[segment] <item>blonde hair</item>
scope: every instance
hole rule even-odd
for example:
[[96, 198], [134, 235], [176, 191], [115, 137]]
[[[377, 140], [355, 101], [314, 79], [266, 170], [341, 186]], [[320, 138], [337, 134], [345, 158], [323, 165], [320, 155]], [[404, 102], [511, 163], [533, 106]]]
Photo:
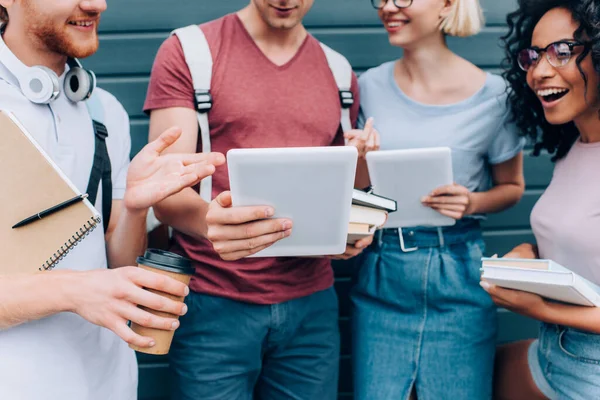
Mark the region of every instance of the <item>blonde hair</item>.
[[448, 15], [441, 23], [440, 28], [444, 33], [451, 36], [466, 37], [474, 35], [480, 32], [485, 23], [482, 9], [478, 0], [453, 0], [450, 13]]

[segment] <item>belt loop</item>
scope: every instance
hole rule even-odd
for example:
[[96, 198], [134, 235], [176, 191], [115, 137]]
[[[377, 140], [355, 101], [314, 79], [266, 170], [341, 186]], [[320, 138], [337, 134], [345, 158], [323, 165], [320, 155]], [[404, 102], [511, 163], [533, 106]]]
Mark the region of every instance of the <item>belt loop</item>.
[[445, 246], [445, 242], [444, 238], [443, 231], [442, 227], [437, 227], [438, 236], [439, 240], [439, 243], [440, 247], [444, 247]]
[[403, 235], [402, 228], [399, 227], [398, 229], [399, 241], [401, 250], [405, 253], [412, 252], [419, 250], [419, 248], [418, 247], [406, 248], [405, 245]]
[[383, 245], [383, 229], [381, 229], [376, 232], [377, 245], [379, 249], [381, 249]]

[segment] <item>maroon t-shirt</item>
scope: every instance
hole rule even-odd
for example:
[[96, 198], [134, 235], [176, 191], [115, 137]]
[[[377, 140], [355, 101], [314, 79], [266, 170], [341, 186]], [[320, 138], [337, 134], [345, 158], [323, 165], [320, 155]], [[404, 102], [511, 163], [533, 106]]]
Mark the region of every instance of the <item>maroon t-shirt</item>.
[[[213, 72], [212, 83], [213, 107], [209, 114], [212, 151], [224, 153], [234, 148], [297, 147], [343, 145], [343, 138], [340, 127], [340, 99], [334, 78], [318, 41], [309, 34], [293, 58], [283, 66], [277, 66], [262, 53], [246, 30], [238, 16], [233, 14], [200, 26], [209, 44], [213, 58]], [[274, 304], [305, 296], [329, 288], [333, 283], [333, 274], [329, 260], [304, 258], [252, 258], [232, 262], [221, 260], [208, 240], [196, 240], [175, 230], [173, 250], [192, 259], [196, 267], [196, 274], [191, 283], [191, 290], [257, 304]], [[144, 109], [148, 111], [172, 107], [187, 107], [195, 110], [193, 83], [177, 36], [171, 36], [161, 45], [154, 64]], [[229, 190], [228, 172], [226, 166], [218, 168], [213, 177], [213, 198], [223, 191]], [[351, 114], [354, 123], [358, 113], [357, 77], [353, 76], [352, 89], [356, 100]], [[309, 181], [296, 184], [310, 185]]]

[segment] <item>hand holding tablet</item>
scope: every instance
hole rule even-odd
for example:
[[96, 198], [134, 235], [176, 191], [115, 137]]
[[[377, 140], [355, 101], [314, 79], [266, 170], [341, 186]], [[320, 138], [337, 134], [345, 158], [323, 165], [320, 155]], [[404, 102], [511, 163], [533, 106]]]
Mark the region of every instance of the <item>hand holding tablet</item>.
[[208, 226], [207, 237], [212, 243], [215, 250], [224, 260], [233, 261], [252, 255], [291, 235], [293, 223], [290, 219], [283, 218], [269, 219], [275, 212], [273, 207], [260, 206], [238, 207], [232, 207], [231, 193], [227, 191], [222, 193], [210, 204], [206, 219]]
[[397, 201], [398, 210], [389, 217], [385, 225], [386, 228], [392, 228], [422, 226], [449, 226], [455, 224], [455, 219], [436, 211], [427, 204], [423, 204], [422, 200], [436, 200], [435, 206], [439, 206], [441, 196], [434, 199], [423, 198], [436, 190], [453, 185], [453, 178], [451, 149], [446, 147], [425, 148], [369, 152], [366, 157], [372, 186], [378, 194]]

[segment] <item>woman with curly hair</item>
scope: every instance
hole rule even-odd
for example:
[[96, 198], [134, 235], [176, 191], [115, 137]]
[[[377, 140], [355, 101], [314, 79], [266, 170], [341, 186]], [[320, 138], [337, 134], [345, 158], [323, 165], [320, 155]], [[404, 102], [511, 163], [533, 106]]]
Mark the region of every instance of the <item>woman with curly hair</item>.
[[[510, 32], [505, 38], [509, 68], [505, 75], [512, 90], [508, 100], [516, 123], [535, 143], [535, 154], [543, 150], [552, 154], [556, 164], [551, 183], [532, 211], [531, 222], [537, 245], [523, 244], [512, 250], [506, 257], [553, 259], [596, 284], [600, 283], [600, 105], [599, 99], [600, 63], [600, 0], [520, 0], [520, 9], [508, 17]], [[496, 397], [500, 399], [600, 399], [600, 308], [577, 306], [548, 301], [534, 294], [504, 289], [482, 282], [496, 304], [542, 322], [538, 339], [510, 344], [499, 348], [496, 372]]]
[[390, 43], [403, 51], [402, 58], [385, 63], [362, 74], [359, 80], [361, 99], [361, 123], [370, 127], [367, 117], [373, 117], [383, 150], [445, 146], [451, 148], [455, 184], [441, 187], [429, 194], [423, 192], [422, 204], [458, 221], [452, 227], [406, 227], [379, 231], [374, 244], [365, 251], [353, 291], [353, 355], [355, 400], [407, 399], [410, 393], [416, 392], [418, 399], [491, 399], [497, 327], [496, 307], [479, 285], [481, 260], [484, 244], [480, 222], [486, 214], [503, 210], [518, 202], [524, 190], [522, 167], [522, 140], [514, 126], [508, 123], [510, 114], [506, 102], [506, 82], [499, 76], [487, 73], [450, 50], [447, 44], [447, 36], [465, 37], [474, 35], [484, 26], [479, 0], [370, 0], [386, 29]]

